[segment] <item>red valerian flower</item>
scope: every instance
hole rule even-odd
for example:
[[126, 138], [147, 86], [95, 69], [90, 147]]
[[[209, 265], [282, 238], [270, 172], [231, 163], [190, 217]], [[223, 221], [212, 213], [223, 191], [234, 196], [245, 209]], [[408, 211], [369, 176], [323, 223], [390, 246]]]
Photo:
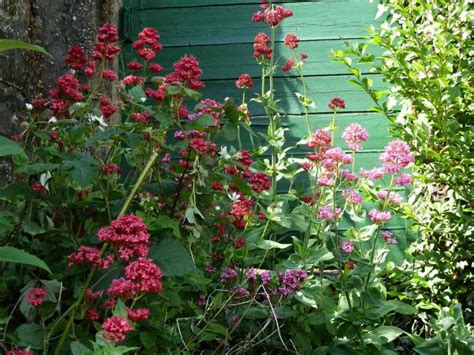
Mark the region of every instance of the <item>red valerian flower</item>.
[[283, 72], [287, 72], [291, 70], [292, 69], [294, 65], [294, 61], [292, 57], [288, 57], [284, 64], [282, 68]]
[[31, 190], [33, 190], [35, 192], [43, 194], [47, 194], [48, 192], [48, 190], [39, 182], [35, 182], [30, 185]]
[[160, 35], [158, 33], [154, 28], [150, 27], [146, 27], [139, 33], [138, 38], [132, 45], [136, 50], [138, 55], [147, 61], [151, 61], [155, 58], [157, 53], [162, 49], [162, 45], [157, 41], [160, 39]]
[[104, 78], [104, 79], [112, 82], [118, 80], [118, 76], [116, 72], [114, 70], [110, 69], [104, 69], [102, 73], [102, 78]]
[[126, 308], [127, 316], [131, 321], [136, 322], [142, 321], [148, 319], [150, 314], [150, 313], [149, 309], [145, 308], [132, 309]]
[[246, 240], [244, 236], [239, 236], [235, 241], [234, 239], [233, 245], [236, 249], [240, 249], [241, 248], [246, 244]]
[[64, 60], [67, 65], [71, 68], [78, 71], [82, 70], [82, 69], [87, 62], [87, 58], [86, 58], [84, 49], [79, 46], [73, 46], [68, 49], [67, 54], [68, 54]]
[[45, 289], [41, 288], [33, 288], [29, 290], [28, 289], [27, 297], [26, 301], [36, 307], [39, 307], [43, 302], [45, 297], [48, 293], [49, 292]]
[[122, 174], [122, 168], [121, 168], [114, 163], [110, 163], [105, 165], [104, 165], [101, 170], [103, 174], [107, 175], [118, 174], [118, 175]]
[[159, 89], [154, 90], [150, 88], [145, 89], [145, 94], [149, 97], [154, 99], [158, 101], [163, 101], [165, 97], [167, 92], [167, 88], [163, 85], [161, 85], [157, 88]]
[[195, 57], [191, 55], [185, 55], [176, 62], [173, 65], [174, 72], [168, 74], [165, 78], [165, 83], [171, 83], [178, 82], [194, 90], [198, 90], [204, 87], [204, 84], [199, 80], [202, 74], [202, 70], [199, 66], [199, 63]]
[[25, 349], [20, 349], [16, 348], [18, 349], [13, 349], [6, 352], [6, 355], [34, 355], [33, 351], [32, 351]]
[[144, 83], [144, 78], [140, 76], [133, 75], [129, 75], [122, 79], [122, 84], [127, 85], [133, 86], [140, 85]]
[[370, 210], [368, 214], [371, 221], [376, 224], [379, 225], [383, 224], [383, 223], [388, 221], [391, 217], [391, 213], [387, 211], [386, 212], [382, 211], [380, 211], [374, 208], [375, 209]]
[[103, 269], [107, 269], [112, 264], [113, 260], [113, 255], [108, 256], [107, 258], [103, 258], [99, 249], [92, 247], [83, 245], [78, 248], [75, 252], [71, 253], [68, 257], [69, 263], [68, 261], [68, 266], [71, 267], [80, 264], [89, 264], [94, 267], [99, 267]]
[[153, 119], [153, 115], [150, 113], [146, 111], [142, 112], [139, 112], [130, 114], [130, 118], [134, 121], [140, 124], [146, 125]]
[[249, 74], [245, 73], [241, 75], [240, 75], [239, 79], [235, 82], [237, 88], [241, 89], [252, 88], [254, 85], [252, 79]]
[[380, 157], [381, 162], [385, 173], [393, 174], [398, 173], [402, 169], [406, 167], [410, 164], [414, 162], [414, 156], [409, 147], [407, 143], [399, 139], [397, 139], [388, 143]]
[[84, 69], [84, 74], [89, 78], [93, 76], [96, 70], [96, 63], [93, 61], [88, 61]]
[[93, 59], [98, 60], [114, 61], [116, 54], [120, 51], [120, 47], [113, 44], [119, 41], [118, 28], [108, 23], [106, 23], [99, 29], [97, 37], [97, 42], [94, 46], [91, 56]]
[[328, 131], [321, 129], [317, 129], [313, 135], [312, 135], [310, 140], [307, 144], [307, 148], [313, 149], [317, 147], [323, 147], [328, 145], [331, 144], [332, 139], [331, 135]]
[[86, 320], [95, 321], [99, 320], [100, 319], [100, 315], [98, 311], [94, 308], [90, 308], [85, 312], [84, 317]]
[[111, 316], [102, 324], [102, 328], [104, 332], [104, 339], [109, 343], [119, 343], [125, 340], [126, 334], [132, 331], [133, 327], [128, 323], [127, 319], [119, 316]]
[[100, 110], [102, 114], [105, 118], [109, 118], [111, 115], [115, 113], [117, 109], [113, 106], [111, 104], [111, 100], [103, 96], [102, 95], [99, 99], [100, 103]]
[[285, 38], [284, 43], [288, 48], [292, 49], [292, 50], [297, 48], [300, 40], [295, 34], [293, 34], [289, 33]]
[[359, 151], [362, 149], [361, 142], [367, 141], [369, 137], [367, 132], [360, 124], [354, 123], [348, 126], [343, 133], [342, 137], [349, 148], [353, 151]]
[[345, 107], [345, 101], [341, 98], [336, 98], [338, 97], [334, 98], [333, 98], [328, 105], [328, 108], [334, 111], [335, 110], [340, 109], [344, 109]]
[[146, 256], [148, 253], [150, 241], [150, 234], [148, 233], [146, 224], [138, 217], [133, 214], [122, 216], [112, 222], [110, 226], [101, 228], [97, 234], [98, 238], [103, 241], [110, 243], [117, 248], [121, 259], [126, 260], [136, 256], [141, 257]]
[[253, 47], [254, 51], [254, 57], [258, 59], [269, 60], [271, 59], [273, 50], [272, 49], [269, 45], [270, 45], [270, 38], [264, 33], [258, 33], [255, 38], [254, 41]]
[[269, 177], [269, 176], [264, 173], [260, 172], [258, 172], [254, 174], [249, 178], [249, 182], [252, 186], [251, 185], [252, 190], [253, 190], [257, 192], [261, 192], [270, 189], [272, 185], [271, 181]]
[[247, 223], [247, 219], [251, 216], [253, 207], [254, 205], [254, 201], [250, 199], [242, 199], [233, 203], [231, 211], [229, 213], [230, 216], [234, 217], [233, 223], [235, 227], [240, 229], [244, 229]]
[[162, 273], [158, 266], [152, 260], [148, 258], [140, 257], [135, 261], [126, 266], [125, 271], [125, 275], [127, 279], [133, 281], [138, 290], [143, 293], [160, 293], [162, 290], [162, 282], [161, 284]]
[[308, 57], [309, 56], [305, 53], [302, 53], [300, 54], [301, 60], [306, 60]]
[[115, 298], [120, 298], [126, 300], [133, 299], [135, 295], [136, 291], [135, 285], [132, 281], [122, 278], [112, 280], [111, 285], [107, 291], [109, 296]]
[[159, 64], [155, 63], [148, 65], [148, 70], [153, 73], [157, 73], [162, 71], [163, 69], [163, 67]]
[[127, 64], [127, 68], [130, 70], [139, 70], [143, 68], [143, 64], [140, 63], [136, 61], [132, 61]]

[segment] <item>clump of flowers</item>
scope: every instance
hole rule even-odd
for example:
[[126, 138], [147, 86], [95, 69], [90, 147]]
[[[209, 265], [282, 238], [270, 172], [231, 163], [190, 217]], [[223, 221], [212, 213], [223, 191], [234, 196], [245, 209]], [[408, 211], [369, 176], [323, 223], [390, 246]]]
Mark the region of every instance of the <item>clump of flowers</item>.
[[104, 338], [107, 342], [112, 343], [121, 343], [125, 338], [127, 334], [133, 330], [133, 327], [129, 323], [126, 318], [118, 316], [111, 316], [103, 323], [101, 327], [104, 332]]
[[367, 141], [369, 137], [367, 132], [360, 124], [354, 123], [348, 126], [345, 130], [342, 136], [345, 142], [349, 148], [353, 151], [360, 151], [362, 148], [361, 143]]
[[195, 57], [191, 55], [185, 55], [176, 62], [173, 65], [174, 72], [168, 74], [165, 78], [165, 83], [180, 83], [187, 87], [194, 90], [198, 90], [203, 88], [204, 84], [199, 80], [202, 75], [202, 70], [199, 66], [199, 63]]
[[385, 173], [394, 174], [398, 173], [402, 169], [406, 167], [414, 161], [414, 156], [411, 151], [407, 143], [401, 140], [397, 139], [388, 143], [380, 157], [382, 164]]
[[35, 307], [39, 307], [43, 302], [45, 297], [48, 293], [47, 289], [41, 288], [33, 288], [29, 290], [28, 289], [26, 301]]

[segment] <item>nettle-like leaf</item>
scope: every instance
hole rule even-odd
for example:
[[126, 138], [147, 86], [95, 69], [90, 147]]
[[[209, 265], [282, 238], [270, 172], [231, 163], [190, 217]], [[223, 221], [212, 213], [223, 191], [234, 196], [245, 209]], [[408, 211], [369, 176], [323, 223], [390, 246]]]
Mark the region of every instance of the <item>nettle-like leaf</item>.
[[150, 249], [149, 257], [153, 259], [160, 268], [165, 276], [172, 277], [182, 277], [189, 273], [195, 273], [197, 269], [191, 256], [179, 241], [170, 238], [166, 238], [157, 245], [153, 245]]
[[42, 269], [46, 271], [51, 274], [51, 270], [46, 263], [37, 257], [23, 250], [12, 247], [6, 246], [2, 246], [4, 247], [0, 247], [0, 262], [7, 262], [24, 264], [34, 266]]

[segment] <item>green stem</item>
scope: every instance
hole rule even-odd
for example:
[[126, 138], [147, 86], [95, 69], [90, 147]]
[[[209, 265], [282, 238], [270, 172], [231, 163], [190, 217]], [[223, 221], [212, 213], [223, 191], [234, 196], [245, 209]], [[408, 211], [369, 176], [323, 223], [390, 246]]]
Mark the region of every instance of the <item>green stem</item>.
[[[371, 255], [370, 259], [369, 270], [365, 284], [365, 290], [367, 291], [370, 280], [372, 273], [374, 270], [374, 264], [375, 252], [378, 236], [381, 226], [379, 225], [378, 224], [372, 244], [371, 251]], [[394, 175], [392, 175], [389, 185], [387, 196], [382, 209], [382, 212], [385, 212], [386, 210], [393, 184], [394, 180]]]
[[[82, 289], [78, 299], [72, 306], [73, 309], [62, 334], [54, 351], [54, 355], [59, 355], [61, 351], [67, 336], [72, 325], [74, 321], [76, 310], [80, 308], [84, 299], [86, 291], [90, 284], [97, 270], [97, 267], [93, 267], [90, 272]], [[155, 161], [158, 156], [157, 152], [153, 152], [150, 157], [148, 161], [134, 185], [127, 198], [123, 206], [118, 215], [118, 217], [123, 216], [126, 212], [130, 204], [138, 189], [144, 180]], [[104, 244], [101, 249], [101, 255], [103, 255], [108, 248], [108, 244]]]
[[333, 147], [334, 145], [334, 137], [336, 129], [336, 121], [337, 109], [334, 109], [334, 112], [331, 125], [330, 127], [332, 134], [332, 138], [331, 143]]

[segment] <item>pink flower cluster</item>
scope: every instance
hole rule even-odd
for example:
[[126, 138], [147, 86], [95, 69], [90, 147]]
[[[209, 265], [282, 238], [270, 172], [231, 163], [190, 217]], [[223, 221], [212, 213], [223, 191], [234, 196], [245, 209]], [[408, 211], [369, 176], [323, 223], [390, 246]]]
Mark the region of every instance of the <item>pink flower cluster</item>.
[[329, 220], [334, 220], [338, 218], [342, 215], [342, 211], [339, 207], [333, 208], [333, 206], [327, 205], [325, 206], [320, 207], [318, 214], [318, 218], [320, 219]]
[[362, 198], [358, 192], [352, 189], [348, 189], [350, 190], [344, 190], [342, 193], [343, 196], [348, 203], [359, 205], [362, 204]]
[[384, 151], [380, 156], [385, 173], [394, 174], [398, 173], [402, 169], [406, 167], [414, 161], [414, 156], [411, 151], [407, 143], [401, 140], [397, 139], [397, 140], [389, 142]]
[[331, 110], [344, 109], [345, 107], [345, 103], [344, 99], [335, 97], [337, 98], [333, 98], [328, 105], [328, 108]]
[[285, 38], [284, 43], [289, 49], [293, 49], [292, 50], [297, 48], [300, 40], [295, 34], [290, 34], [292, 33], [288, 34], [287, 34]]
[[369, 137], [367, 132], [360, 124], [354, 123], [348, 126], [343, 133], [342, 137], [349, 148], [353, 151], [359, 151], [362, 149], [361, 142], [367, 141]]
[[114, 61], [116, 54], [120, 51], [120, 47], [114, 44], [119, 41], [118, 30], [116, 27], [110, 24], [106, 23], [99, 29], [97, 37], [97, 41], [91, 54], [91, 57], [96, 60]]
[[252, 88], [254, 85], [252, 79], [249, 74], [245, 73], [241, 75], [240, 76], [236, 82], [236, 87], [240, 89]]
[[102, 329], [104, 332], [104, 337], [106, 341], [110, 343], [114, 342], [115, 343], [119, 343], [125, 340], [126, 335], [134, 329], [129, 323], [126, 318], [118, 316], [110, 316], [102, 325]]
[[110, 226], [104, 227], [100, 229], [97, 235], [100, 240], [107, 242], [115, 246], [118, 250], [121, 259], [128, 260], [133, 257], [142, 257], [147, 255], [148, 253], [150, 241], [150, 235], [147, 230], [147, 227], [140, 218], [132, 214], [128, 215], [125, 215], [113, 221]]
[[143, 293], [160, 293], [162, 290], [162, 282], [161, 284], [162, 273], [158, 266], [152, 260], [148, 258], [140, 257], [136, 261], [132, 262], [126, 266], [125, 271], [125, 275], [127, 279], [131, 280], [134, 284], [137, 290]]
[[45, 297], [48, 293], [49, 292], [45, 289], [41, 288], [33, 288], [29, 290], [28, 289], [27, 296], [28, 296], [26, 300], [27, 302], [36, 307], [39, 307], [43, 302]]
[[271, 59], [273, 50], [270, 45], [270, 38], [264, 33], [258, 33], [255, 38], [254, 41], [253, 47], [254, 51], [254, 57], [259, 60], [269, 60]]
[[401, 195], [392, 191], [388, 192], [389, 191], [382, 190], [377, 193], [377, 197], [383, 201], [385, 201], [388, 199], [389, 202], [394, 205], [398, 205], [402, 203], [403, 201], [403, 199]]
[[345, 240], [340, 243], [340, 248], [345, 254], [349, 254], [353, 252], [354, 248], [354, 242], [351, 240]]
[[113, 262], [113, 255], [109, 255], [107, 258], [103, 258], [99, 249], [92, 247], [83, 245], [78, 248], [78, 250], [72, 253], [68, 257], [68, 266], [71, 267], [76, 265], [85, 264], [91, 265], [94, 267], [98, 267], [104, 269], [108, 269]]
[[393, 233], [389, 231], [382, 231], [381, 234], [384, 239], [388, 244], [392, 244], [393, 245], [398, 244], [398, 241], [394, 238], [393, 237]]
[[379, 225], [380, 225], [388, 221], [391, 217], [391, 213], [388, 211], [380, 211], [374, 208], [375, 209], [370, 210], [368, 214], [371, 221], [376, 224]]

